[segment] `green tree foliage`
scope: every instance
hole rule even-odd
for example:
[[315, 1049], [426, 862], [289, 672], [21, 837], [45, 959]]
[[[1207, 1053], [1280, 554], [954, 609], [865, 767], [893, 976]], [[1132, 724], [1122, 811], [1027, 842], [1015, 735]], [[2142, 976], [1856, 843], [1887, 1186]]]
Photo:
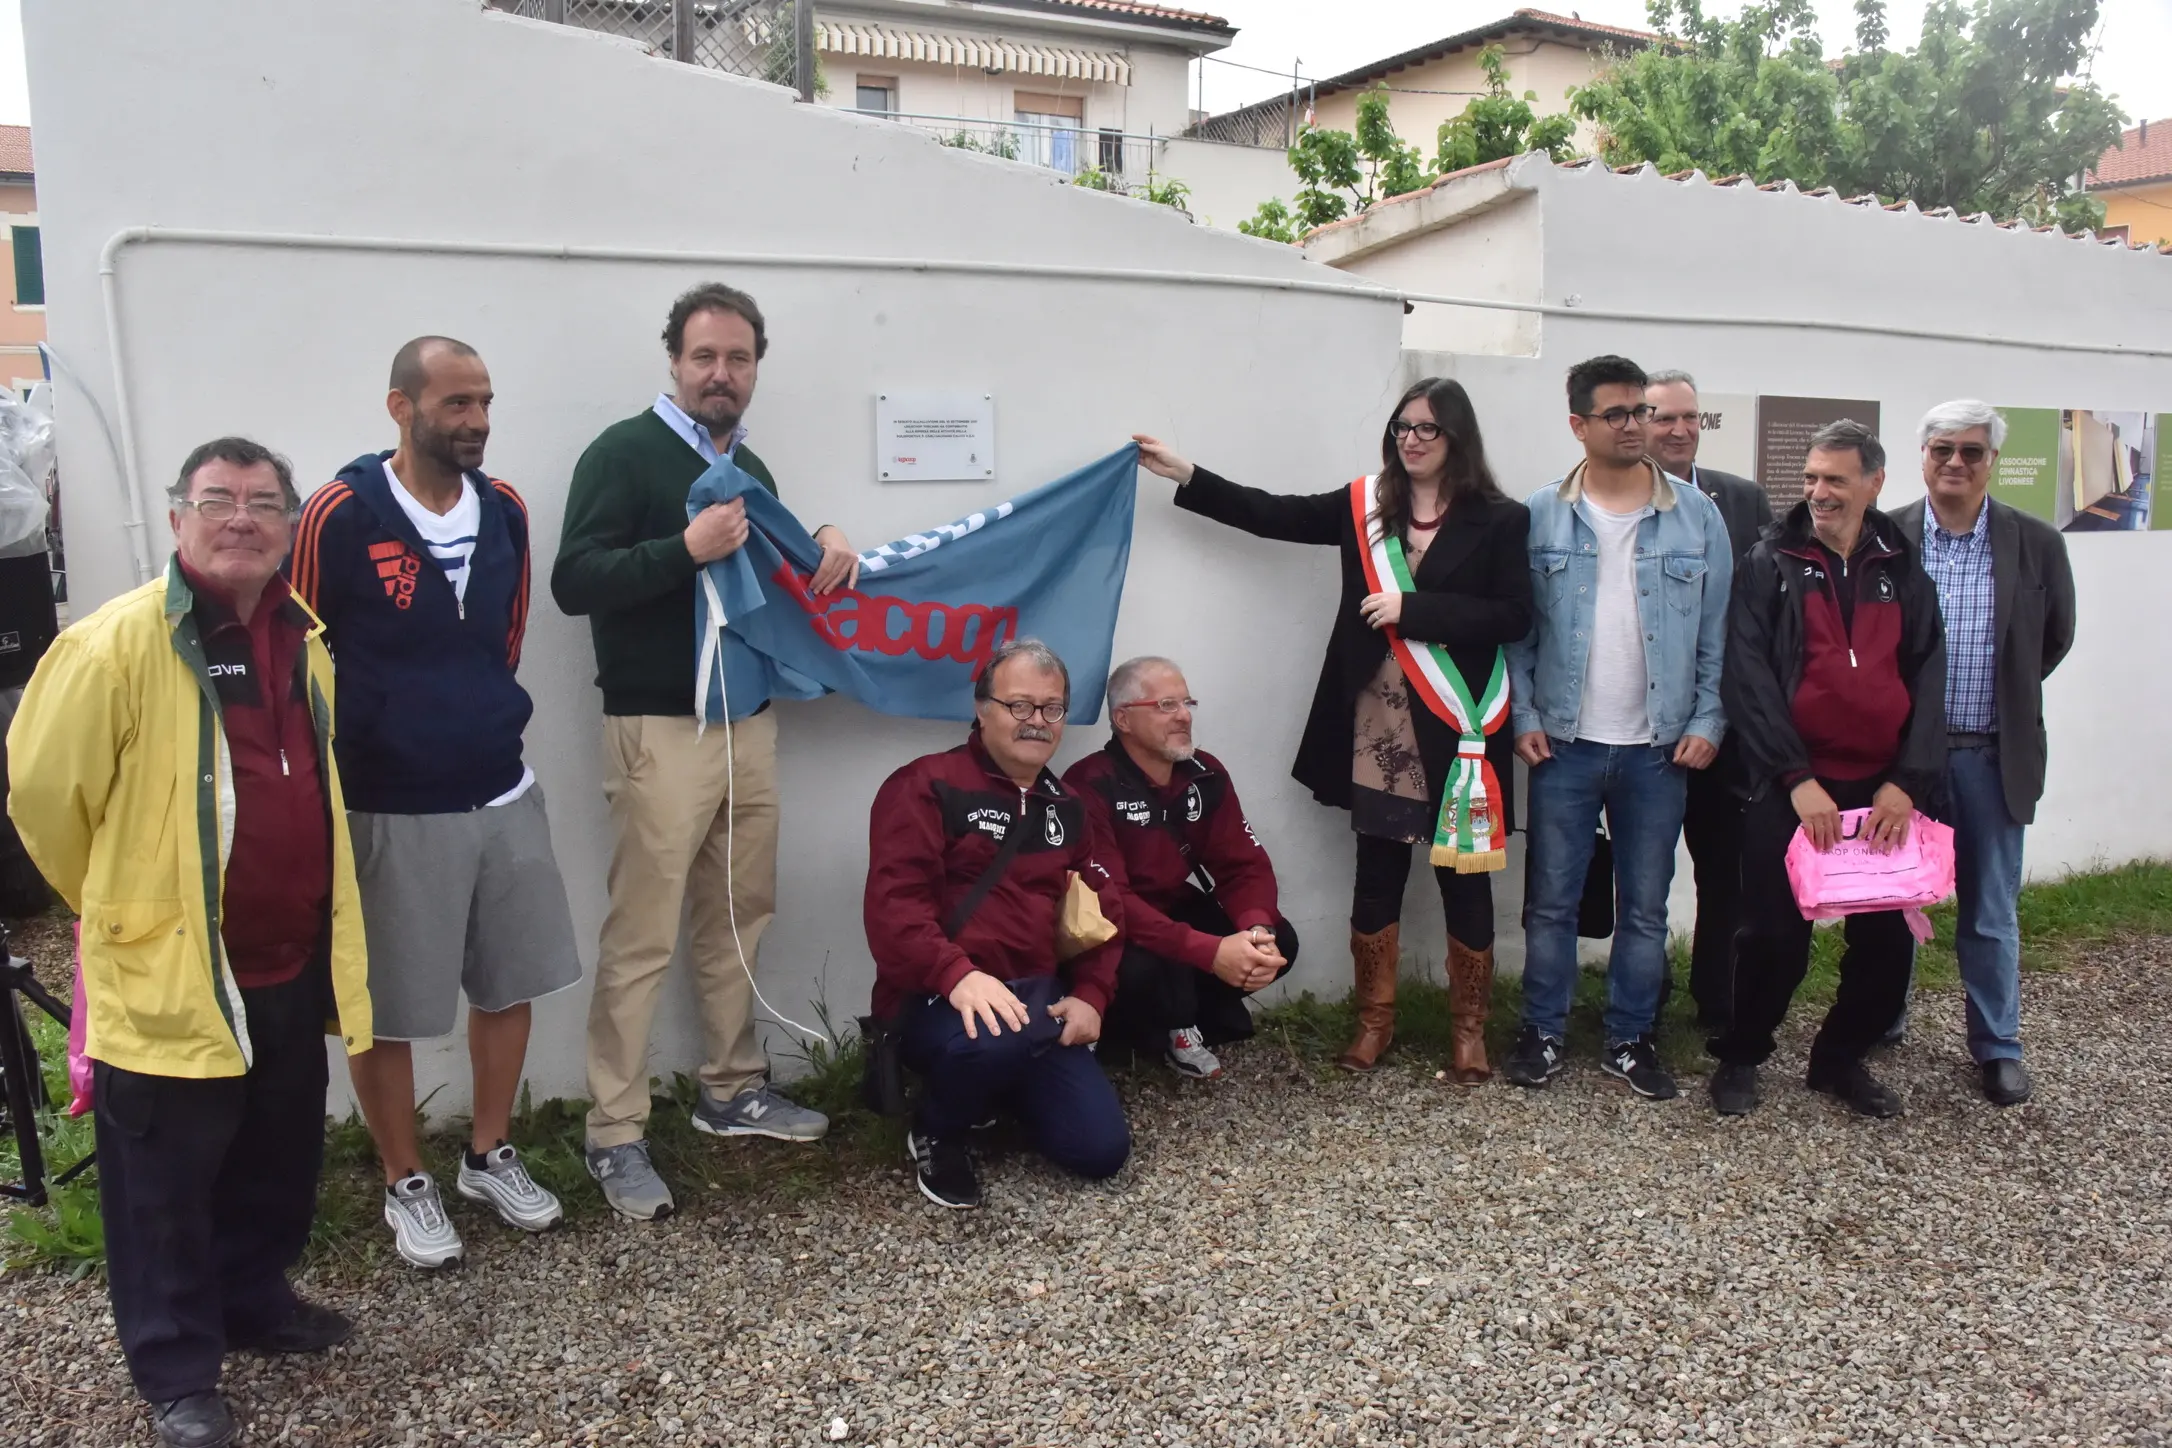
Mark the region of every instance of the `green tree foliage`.
[[1462, 115], [1442, 125], [1438, 134], [1439, 150], [1431, 162], [1394, 130], [1389, 113], [1390, 91], [1382, 85], [1358, 99], [1355, 133], [1308, 126], [1301, 131], [1287, 158], [1300, 183], [1293, 207], [1277, 199], [1263, 202], [1253, 218], [1238, 225], [1247, 234], [1293, 243], [1307, 231], [1364, 210], [1380, 200], [1423, 189], [1443, 173], [1536, 149], [1559, 159], [1567, 157], [1576, 120], [1565, 113], [1538, 119], [1531, 107], [1533, 91], [1518, 100], [1509, 93], [1501, 50], [1488, 46], [1479, 56], [1488, 78], [1488, 93], [1471, 101]]
[[1617, 165], [1650, 161], [1666, 172], [1698, 168], [1712, 175], [1750, 174], [1762, 183], [1779, 180], [1937, 207], [2081, 229], [2101, 223], [2102, 207], [2081, 193], [2075, 181], [2119, 136], [2124, 116], [2087, 75], [2098, 0], [1931, 0], [1915, 50], [1890, 51], [1884, 0], [1857, 0], [1856, 48], [1836, 67], [1827, 64], [1817, 38], [1812, 0], [1751, 2], [1731, 21], [1705, 15], [1698, 0], [1650, 0], [1651, 24], [1674, 41], [1624, 58], [1571, 98], [1575, 114], [1600, 123], [1604, 159]]
[[1482, 48], [1477, 59], [1486, 76], [1487, 94], [1471, 101], [1460, 115], [1442, 124], [1437, 135], [1436, 172], [1443, 175], [1483, 163], [1529, 152], [1543, 152], [1556, 161], [1569, 158], [1576, 119], [1567, 113], [1538, 118], [1530, 103], [1538, 99], [1536, 91], [1526, 91], [1520, 99], [1509, 93], [1503, 52], [1496, 44]]

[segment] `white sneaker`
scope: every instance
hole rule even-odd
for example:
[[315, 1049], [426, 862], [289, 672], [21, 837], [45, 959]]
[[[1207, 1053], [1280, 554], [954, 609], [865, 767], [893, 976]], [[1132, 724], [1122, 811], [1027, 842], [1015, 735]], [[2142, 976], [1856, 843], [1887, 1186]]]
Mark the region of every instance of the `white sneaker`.
[[1180, 1074], [1195, 1079], [1215, 1079], [1222, 1074], [1222, 1065], [1217, 1056], [1205, 1046], [1196, 1027], [1171, 1030], [1166, 1058], [1169, 1065]]
[[512, 1145], [502, 1143], [485, 1154], [483, 1169], [468, 1166], [464, 1152], [455, 1187], [464, 1198], [489, 1204], [508, 1225], [530, 1232], [547, 1231], [562, 1221], [562, 1206], [554, 1195], [533, 1181]]
[[464, 1246], [446, 1214], [438, 1188], [428, 1173], [414, 1173], [385, 1189], [384, 1219], [395, 1232], [398, 1254], [411, 1265], [432, 1270], [459, 1262], [464, 1259]]

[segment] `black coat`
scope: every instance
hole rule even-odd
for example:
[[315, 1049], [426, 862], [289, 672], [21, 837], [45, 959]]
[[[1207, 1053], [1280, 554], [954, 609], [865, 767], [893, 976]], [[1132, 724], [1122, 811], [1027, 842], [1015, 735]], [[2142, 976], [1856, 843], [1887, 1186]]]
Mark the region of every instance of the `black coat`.
[[1713, 501], [1720, 511], [1729, 535], [1737, 572], [1750, 548], [1776, 517], [1769, 496], [1757, 483], [1728, 473], [1693, 466], [1691, 483]]
[[[2075, 588], [2063, 536], [2045, 522], [1993, 499], [1988, 500], [1994, 590], [1995, 688], [2002, 786], [2009, 814], [2016, 824], [2031, 824], [2045, 781], [2049, 745], [2042, 715], [2042, 683], [2067, 655], [2075, 636]], [[1902, 507], [1891, 515], [1896, 527], [1921, 551], [1926, 503], [1920, 500]]]
[[[1175, 496], [1177, 506], [1267, 539], [1340, 548], [1341, 594], [1313, 702], [1291, 774], [1323, 803], [1347, 809], [1352, 799], [1356, 701], [1389, 653], [1386, 636], [1363, 621], [1358, 606], [1369, 593], [1348, 487], [1312, 495], [1282, 495], [1237, 485], [1200, 467]], [[1404, 597], [1400, 631], [1405, 638], [1444, 645], [1475, 695], [1489, 681], [1496, 649], [1526, 637], [1533, 621], [1527, 542], [1529, 515], [1522, 502], [1470, 500], [1457, 504], [1415, 570], [1416, 591]], [[1414, 733], [1436, 805], [1456, 757], [1457, 734], [1426, 707], [1413, 701]], [[1506, 722], [1488, 741], [1487, 754], [1504, 789], [1504, 828], [1511, 828], [1513, 734]]]

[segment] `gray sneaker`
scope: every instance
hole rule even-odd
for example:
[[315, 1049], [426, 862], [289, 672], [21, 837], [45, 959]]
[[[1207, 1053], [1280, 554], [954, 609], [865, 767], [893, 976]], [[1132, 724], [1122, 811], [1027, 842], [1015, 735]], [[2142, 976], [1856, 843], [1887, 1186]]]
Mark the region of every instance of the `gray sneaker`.
[[676, 1206], [669, 1188], [652, 1165], [646, 1140], [610, 1147], [588, 1147], [585, 1160], [591, 1176], [600, 1184], [609, 1207], [624, 1217], [639, 1221], [660, 1220], [671, 1215]]
[[830, 1127], [826, 1115], [788, 1100], [766, 1081], [721, 1103], [707, 1087], [701, 1087], [691, 1122], [698, 1131], [721, 1136], [762, 1136], [789, 1142], [811, 1142], [821, 1139]]
[[438, 1187], [428, 1173], [414, 1172], [388, 1187], [384, 1193], [383, 1218], [395, 1232], [397, 1253], [411, 1265], [425, 1269], [437, 1269], [464, 1260], [464, 1245], [445, 1212]]

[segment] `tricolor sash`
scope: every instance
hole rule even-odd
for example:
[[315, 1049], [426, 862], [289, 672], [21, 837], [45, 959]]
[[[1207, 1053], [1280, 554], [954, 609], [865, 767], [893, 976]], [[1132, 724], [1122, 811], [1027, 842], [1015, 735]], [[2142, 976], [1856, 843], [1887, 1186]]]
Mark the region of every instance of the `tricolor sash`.
[[[1412, 694], [1458, 734], [1457, 757], [1444, 787], [1430, 863], [1470, 874], [1506, 868], [1502, 788], [1486, 756], [1486, 736], [1498, 730], [1509, 716], [1509, 693], [1505, 651], [1496, 647], [1490, 680], [1477, 698], [1445, 648], [1437, 644], [1406, 640], [1392, 624], [1383, 629]], [[1378, 475], [1354, 480], [1349, 491], [1369, 589], [1374, 593], [1416, 591], [1401, 539], [1378, 528], [1374, 520]]]

